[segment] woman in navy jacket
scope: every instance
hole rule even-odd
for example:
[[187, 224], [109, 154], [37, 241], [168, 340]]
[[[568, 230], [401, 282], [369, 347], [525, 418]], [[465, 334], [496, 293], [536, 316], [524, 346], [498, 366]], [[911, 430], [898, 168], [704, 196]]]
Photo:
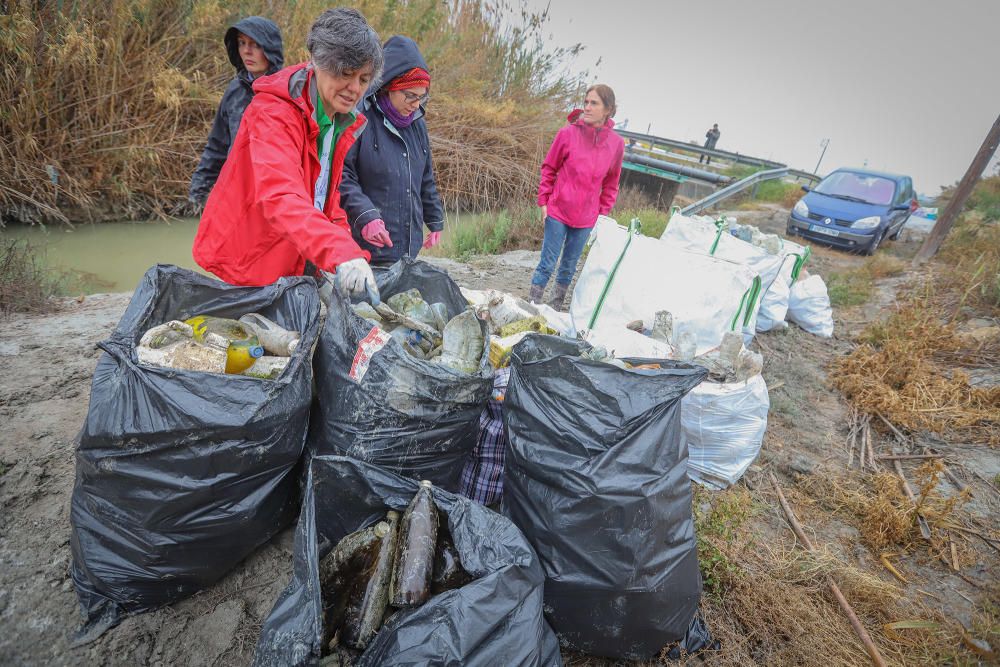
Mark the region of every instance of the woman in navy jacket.
[[[429, 138], [423, 115], [430, 85], [430, 77], [426, 63], [413, 39], [395, 35], [384, 44], [385, 70], [383, 79], [386, 83], [366, 96], [358, 109], [369, 119], [369, 125], [347, 155], [340, 189], [342, 206], [346, 212], [355, 239], [363, 249], [370, 251], [372, 264], [391, 264], [405, 256], [416, 257], [422, 247], [431, 247], [438, 242], [444, 222], [444, 213], [433, 172]], [[430, 233], [424, 241], [424, 226]]]

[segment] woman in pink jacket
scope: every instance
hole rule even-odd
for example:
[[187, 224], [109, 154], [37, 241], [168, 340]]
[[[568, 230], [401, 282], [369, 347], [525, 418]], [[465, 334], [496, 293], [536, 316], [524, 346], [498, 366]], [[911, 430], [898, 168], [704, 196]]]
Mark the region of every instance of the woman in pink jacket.
[[549, 305], [560, 311], [587, 238], [599, 215], [607, 215], [614, 205], [618, 191], [625, 142], [613, 130], [616, 107], [614, 93], [608, 85], [598, 84], [587, 89], [583, 110], [574, 110], [568, 117], [569, 123], [558, 132], [542, 165], [538, 199], [545, 227], [541, 258], [532, 279], [529, 299], [539, 304], [561, 252], [562, 257]]

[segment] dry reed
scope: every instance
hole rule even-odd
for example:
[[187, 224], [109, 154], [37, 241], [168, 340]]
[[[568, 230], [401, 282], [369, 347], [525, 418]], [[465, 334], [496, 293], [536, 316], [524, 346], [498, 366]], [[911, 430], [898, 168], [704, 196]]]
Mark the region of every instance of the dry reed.
[[916, 301], [903, 306], [885, 321], [871, 325], [861, 336], [862, 345], [834, 363], [831, 381], [857, 409], [869, 414], [880, 413], [897, 426], [913, 431], [927, 430], [944, 435], [951, 435], [972, 442], [1000, 445], [1000, 387], [978, 387], [971, 385], [968, 374], [958, 369], [945, 367], [940, 360], [977, 352], [968, 348], [967, 340], [957, 334], [954, 326], [943, 322], [939, 310], [926, 301]]
[[[311, 22], [329, 5], [314, 1], [283, 4], [252, 0], [233, 7], [211, 0], [152, 2], [148, 0], [115, 0], [105, 3], [12, 0], [0, 31], [0, 160], [9, 167], [0, 174], [0, 222], [13, 219], [29, 222], [97, 220], [110, 216], [131, 218], [185, 212], [188, 181], [202, 150], [221, 94], [233, 73], [221, 40], [229, 23], [252, 13], [269, 17], [283, 29], [287, 65], [305, 60], [304, 40]], [[530, 198], [537, 181], [537, 166], [572, 98], [580, 94], [581, 78], [568, 74], [567, 66], [579, 48], [545, 50], [541, 38], [546, 16], [521, 10], [519, 29], [501, 17], [516, 17], [511, 6], [476, 0], [412, 0], [404, 3], [385, 0], [364, 0], [356, 4], [385, 39], [394, 34], [407, 34], [420, 43], [433, 73], [432, 98], [427, 115], [440, 189], [448, 205], [483, 209]]]

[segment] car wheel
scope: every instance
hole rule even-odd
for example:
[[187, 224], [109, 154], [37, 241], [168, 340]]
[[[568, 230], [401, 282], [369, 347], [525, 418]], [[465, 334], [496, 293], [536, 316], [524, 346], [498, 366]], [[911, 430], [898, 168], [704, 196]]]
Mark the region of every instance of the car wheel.
[[879, 230], [875, 235], [869, 246], [868, 245], [864, 251], [864, 255], [873, 255], [877, 250], [885, 235], [885, 230]]

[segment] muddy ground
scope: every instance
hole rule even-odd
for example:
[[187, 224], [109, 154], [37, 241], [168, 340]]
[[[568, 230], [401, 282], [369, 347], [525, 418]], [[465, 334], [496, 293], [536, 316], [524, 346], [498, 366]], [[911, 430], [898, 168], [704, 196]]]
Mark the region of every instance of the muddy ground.
[[[130, 618], [92, 644], [71, 649], [70, 641], [81, 620], [69, 573], [69, 508], [74, 476], [74, 439], [87, 411], [90, 379], [99, 355], [94, 345], [109, 335], [128, 302], [129, 294], [111, 294], [64, 300], [55, 313], [43, 316], [16, 316], [0, 324], [0, 590], [0, 665], [241, 665], [249, 663], [259, 630], [273, 603], [291, 576], [292, 528], [259, 549], [214, 586], [193, 597], [163, 609]], [[833, 340], [821, 340], [793, 326], [785, 331], [760, 335], [758, 344], [765, 357], [765, 377], [771, 388], [771, 412], [762, 455], [747, 479], [760, 485], [763, 470], [775, 470], [788, 485], [801, 475], [837, 474], [846, 464], [847, 405], [827, 384], [826, 367], [833, 358], [850, 350], [852, 334], [890, 309], [903, 276], [880, 282], [874, 298], [864, 306], [835, 311], [836, 333]], [[901, 563], [920, 589], [937, 597], [941, 612], [968, 623], [995, 576], [996, 554], [988, 551], [957, 576], [938, 562], [915, 558]], [[519, 251], [500, 256], [474, 258], [466, 263], [436, 259], [460, 284], [479, 289], [493, 286], [525, 297], [538, 252]], [[832, 545], [844, 559], [875, 570], [871, 555], [858, 548], [851, 527], [815, 509], [803, 508], [801, 518], [809, 525], [817, 542]], [[1000, 496], [987, 490], [981, 480], [957, 469], [977, 493], [968, 510], [996, 528]], [[816, 247], [809, 269], [822, 275], [859, 266], [864, 259]], [[761, 539], [793, 542], [778, 510], [757, 515], [747, 527]], [[763, 211], [733, 213], [742, 221], [782, 233], [786, 213], [778, 208]], [[968, 469], [977, 469], [990, 478], [1000, 471], [997, 452], [967, 447]], [[893, 244], [885, 251], [904, 255], [915, 248], [913, 241]], [[743, 651], [749, 639], [723, 636], [733, 651]], [[709, 622], [724, 610], [708, 608]], [[776, 648], [771, 664], [784, 662]], [[579, 664], [579, 657], [567, 656], [571, 664]]]

